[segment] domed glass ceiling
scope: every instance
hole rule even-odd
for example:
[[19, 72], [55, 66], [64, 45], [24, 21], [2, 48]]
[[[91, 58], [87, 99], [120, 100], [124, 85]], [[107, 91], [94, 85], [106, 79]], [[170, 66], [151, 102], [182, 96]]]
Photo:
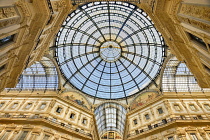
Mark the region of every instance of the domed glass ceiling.
[[107, 99], [112, 99], [123, 98], [139, 92], [149, 85], [152, 81], [154, 82], [163, 62], [163, 57], [165, 52], [163, 39], [160, 33], [155, 28], [152, 22], [146, 13], [133, 4], [122, 2], [93, 2], [77, 7], [79, 8], [70, 14], [63, 23], [60, 30], [57, 35], [55, 43], [56, 46], [55, 53], [59, 67], [66, 80], [64, 86], [69, 83], [81, 91], [95, 97]]

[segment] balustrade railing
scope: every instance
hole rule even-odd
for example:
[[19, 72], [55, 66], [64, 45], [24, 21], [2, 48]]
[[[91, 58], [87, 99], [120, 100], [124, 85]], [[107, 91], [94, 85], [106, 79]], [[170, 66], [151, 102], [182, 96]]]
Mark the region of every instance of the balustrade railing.
[[171, 122], [174, 122], [178, 120], [184, 120], [182, 121], [187, 120], [194, 120], [192, 121], [197, 120], [207, 120], [210, 118], [200, 116], [190, 117], [185, 117], [181, 116], [183, 117], [175, 117], [167, 119], [164, 119], [159, 123], [153, 125], [149, 125], [147, 126], [149, 127], [138, 130], [135, 130], [135, 133], [131, 133], [126, 136], [129, 137], [137, 135], [148, 131], [153, 129], [167, 124]]
[[60, 125], [62, 127], [78, 132], [90, 137], [91, 137], [93, 136], [89, 133], [86, 133], [85, 131], [78, 128], [76, 128], [70, 125], [71, 124], [66, 124], [66, 123], [55, 120], [55, 119], [40, 115], [14, 115], [6, 114], [4, 115], [0, 115], [0, 119], [3, 118], [13, 118], [11, 119], [17, 118], [32, 119], [43, 119], [54, 124]]

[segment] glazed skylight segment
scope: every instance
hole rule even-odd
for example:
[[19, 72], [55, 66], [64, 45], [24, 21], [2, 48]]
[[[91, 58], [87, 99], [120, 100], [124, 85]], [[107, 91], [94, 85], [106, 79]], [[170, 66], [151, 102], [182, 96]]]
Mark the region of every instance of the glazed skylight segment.
[[158, 74], [162, 65], [164, 59], [163, 57], [165, 52], [163, 39], [160, 33], [155, 28], [151, 20], [144, 11], [131, 4], [123, 2], [92, 2], [79, 7], [79, 8], [70, 14], [63, 23], [55, 41], [56, 48], [55, 55], [57, 58], [57, 62], [66, 80], [63, 86], [69, 83], [83, 92], [95, 97], [109, 99], [123, 98], [139, 92], [153, 82]]

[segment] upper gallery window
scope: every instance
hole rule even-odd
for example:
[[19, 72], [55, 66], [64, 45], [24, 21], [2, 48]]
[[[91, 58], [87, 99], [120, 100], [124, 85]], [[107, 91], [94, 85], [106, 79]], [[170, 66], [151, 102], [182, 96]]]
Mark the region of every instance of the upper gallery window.
[[6, 64], [5, 64], [1, 66], [0, 67], [0, 73], [6, 68]]
[[149, 120], [150, 118], [149, 114], [146, 114], [145, 116], [146, 120]]
[[210, 105], [208, 104], [204, 104], [204, 107], [208, 110], [210, 110]]
[[58, 107], [56, 110], [57, 113], [61, 113], [62, 109], [61, 107]]
[[13, 41], [15, 35], [12, 35], [8, 36], [4, 38], [0, 39], [0, 47], [8, 43]]
[[43, 140], [49, 140], [50, 136], [45, 134], [43, 138]]
[[18, 103], [14, 103], [11, 108], [14, 109], [18, 106]]
[[82, 121], [82, 124], [87, 124], [87, 119], [84, 118]]
[[158, 111], [159, 114], [163, 114], [164, 113], [162, 108], [159, 108]]
[[190, 133], [192, 140], [198, 140], [198, 139], [195, 133]]
[[32, 103], [28, 103], [25, 108], [28, 109], [32, 106]]
[[173, 136], [169, 136], [171, 137], [168, 137], [168, 140], [174, 140]]
[[40, 107], [40, 109], [44, 109], [46, 107], [46, 103], [42, 103]]
[[165, 50], [165, 46], [162, 35], [156, 30], [153, 23], [147, 14], [141, 9], [131, 3], [121, 2], [116, 2], [92, 2], [78, 7], [74, 12], [70, 13], [62, 25], [55, 40], [55, 56], [60, 69], [66, 80], [63, 86], [69, 83], [81, 91], [95, 97], [109, 99], [123, 98], [132, 95], [141, 91], [148, 86], [155, 80], [158, 75], [164, 59]]
[[74, 119], [75, 115], [74, 113], [71, 113], [70, 116], [71, 119]]
[[52, 122], [54, 122], [54, 124], [57, 120], [57, 118], [52, 118]]
[[196, 110], [196, 108], [194, 104], [189, 104], [190, 109], [194, 111]]
[[180, 117], [183, 121], [184, 120], [187, 118], [183, 115], [180, 115]]
[[204, 41], [200, 38], [190, 33], [188, 33], [191, 39], [192, 40], [202, 45], [204, 49], [208, 50], [206, 45]]
[[6, 103], [2, 102], [0, 104], [0, 108]]
[[178, 104], [174, 104], [174, 106], [175, 110], [180, 111], [181, 109], [179, 105]]
[[134, 119], [133, 121], [134, 125], [137, 125], [138, 124], [137, 119]]
[[2, 134], [4, 135], [1, 135], [0, 139], [2, 140], [6, 140], [8, 137], [11, 131], [12, 130], [7, 130]]
[[26, 137], [29, 131], [23, 131], [19, 137], [18, 140], [24, 140]]

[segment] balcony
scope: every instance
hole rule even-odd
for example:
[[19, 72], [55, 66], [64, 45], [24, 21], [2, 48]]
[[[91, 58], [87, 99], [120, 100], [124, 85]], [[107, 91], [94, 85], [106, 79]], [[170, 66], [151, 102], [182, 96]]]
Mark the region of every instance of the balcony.
[[83, 135], [86, 135], [84, 136], [89, 138], [87, 139], [91, 139], [92, 137], [93, 136], [89, 133], [86, 133], [85, 131], [75, 127], [73, 127], [70, 125], [63, 122], [58, 121], [52, 118], [46, 117], [47, 116], [37, 115], [13, 115], [7, 114], [3, 115], [0, 115], [0, 120], [3, 120], [4, 123], [5, 119], [8, 120], [12, 121], [15, 120], [21, 120], [23, 123], [23, 119], [25, 123], [25, 120], [30, 121], [40, 121], [40, 118], [42, 122], [50, 123], [50, 124], [52, 123], [54, 125], [58, 125], [63, 128], [66, 129], [68, 130], [66, 131], [70, 131], [74, 133], [79, 133]]
[[155, 128], [159, 127], [163, 127], [176, 122], [201, 122], [201, 120], [204, 120], [206, 122], [205, 120], [207, 120], [207, 122], [209, 122], [209, 118], [200, 116], [196, 116], [188, 117], [181, 116], [179, 117], [175, 117], [167, 119], [164, 119], [159, 123], [153, 125], [149, 125], [147, 126], [149, 127], [138, 130], [134, 130], [136, 131], [133, 133], [128, 134], [127, 137], [128, 138], [139, 135], [144, 134], [146, 132], [150, 132], [154, 130]]

